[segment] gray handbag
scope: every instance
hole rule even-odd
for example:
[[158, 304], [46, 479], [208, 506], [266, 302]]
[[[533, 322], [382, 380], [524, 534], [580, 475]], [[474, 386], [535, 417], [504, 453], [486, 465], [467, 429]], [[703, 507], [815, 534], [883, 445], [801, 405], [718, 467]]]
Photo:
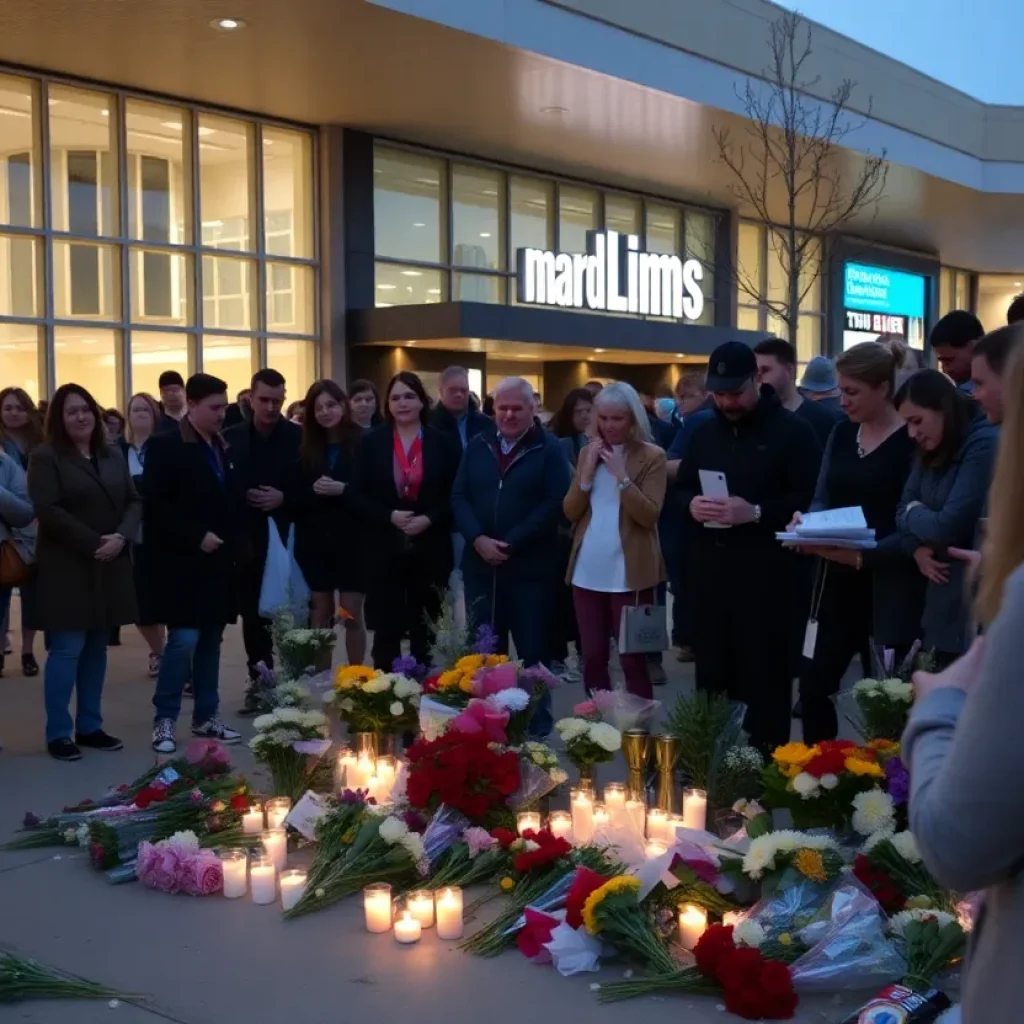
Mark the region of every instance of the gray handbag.
[[635, 605], [623, 607], [621, 616], [618, 640], [618, 651], [623, 654], [646, 654], [663, 652], [669, 648], [669, 638], [667, 622], [667, 610], [665, 606], [650, 604], [639, 605], [639, 593], [637, 591]]

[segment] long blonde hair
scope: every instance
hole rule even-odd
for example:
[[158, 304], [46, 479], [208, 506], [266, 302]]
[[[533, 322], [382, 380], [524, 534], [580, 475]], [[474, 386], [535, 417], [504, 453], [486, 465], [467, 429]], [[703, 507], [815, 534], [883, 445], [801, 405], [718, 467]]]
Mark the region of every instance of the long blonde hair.
[[988, 497], [988, 516], [977, 605], [978, 618], [986, 626], [991, 625], [1001, 607], [1006, 580], [1015, 569], [1024, 562], [1024, 517], [1020, 514], [1024, 505], [1024, 345], [1017, 345], [1012, 352], [1003, 375], [1004, 415], [994, 476]]

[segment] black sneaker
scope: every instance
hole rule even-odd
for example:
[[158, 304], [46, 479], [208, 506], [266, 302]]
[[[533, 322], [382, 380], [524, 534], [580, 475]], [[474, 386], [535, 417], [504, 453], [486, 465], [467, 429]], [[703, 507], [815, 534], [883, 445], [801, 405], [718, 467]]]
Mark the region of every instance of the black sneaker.
[[33, 653], [23, 654], [21, 659], [22, 667], [22, 674], [26, 677], [34, 677], [39, 675], [40, 667]]
[[122, 741], [105, 733], [102, 729], [85, 734], [76, 734], [75, 740], [79, 746], [108, 752], [119, 751], [124, 747]]
[[215, 717], [206, 722], [192, 725], [192, 735], [200, 737], [218, 740], [226, 744], [233, 744], [239, 742], [241, 738], [240, 733], [226, 726]]
[[82, 755], [78, 747], [68, 738], [62, 738], [48, 743], [47, 747], [49, 755], [58, 760], [68, 762], [80, 760]]

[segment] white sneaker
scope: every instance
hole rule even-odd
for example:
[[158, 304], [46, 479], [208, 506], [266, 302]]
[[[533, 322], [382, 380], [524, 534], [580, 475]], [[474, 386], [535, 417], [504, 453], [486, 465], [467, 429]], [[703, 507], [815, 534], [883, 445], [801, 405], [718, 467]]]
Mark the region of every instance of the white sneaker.
[[152, 747], [157, 753], [166, 754], [176, 753], [177, 747], [175, 733], [175, 721], [164, 718], [157, 720], [154, 726], [152, 740]]
[[226, 726], [217, 719], [213, 719], [198, 725], [193, 725], [192, 730], [193, 735], [205, 738], [215, 739], [227, 744], [233, 744], [239, 742], [241, 738], [240, 733]]

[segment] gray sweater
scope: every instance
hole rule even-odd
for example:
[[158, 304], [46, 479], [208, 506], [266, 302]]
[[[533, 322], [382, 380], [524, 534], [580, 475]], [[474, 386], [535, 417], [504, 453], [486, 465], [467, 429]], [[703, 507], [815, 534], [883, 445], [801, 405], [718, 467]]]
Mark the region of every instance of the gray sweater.
[[957, 688], [935, 690], [915, 706], [903, 737], [903, 751], [911, 776], [910, 823], [925, 863], [942, 885], [964, 893], [984, 889], [984, 908], [973, 934], [963, 989], [963, 1019], [966, 1024], [1017, 1024], [1024, 1019], [1024, 780], [1024, 744], [1021, 740], [1021, 724], [1024, 719], [1024, 689], [1021, 685], [1020, 667], [1024, 646], [1024, 564], [1009, 577], [1001, 610], [988, 634], [979, 677], [969, 696]]
[[36, 541], [35, 513], [27, 493], [26, 475], [19, 462], [0, 449], [0, 542], [11, 539], [25, 563], [30, 564], [34, 561]]

